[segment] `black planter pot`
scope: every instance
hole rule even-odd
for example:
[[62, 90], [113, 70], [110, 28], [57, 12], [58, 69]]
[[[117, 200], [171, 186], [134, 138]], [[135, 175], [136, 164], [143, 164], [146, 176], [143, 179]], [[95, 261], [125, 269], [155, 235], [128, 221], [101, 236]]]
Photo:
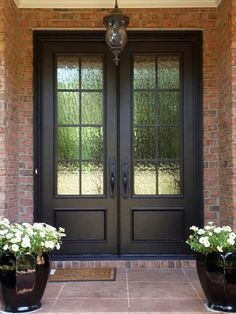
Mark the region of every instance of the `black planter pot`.
[[35, 256], [28, 254], [23, 255], [16, 258], [13, 255], [7, 254], [0, 256], [0, 296], [2, 303], [2, 310], [5, 312], [12, 312], [19, 313], [33, 311], [41, 307], [41, 301], [48, 279], [50, 268], [50, 260], [48, 254], [43, 253], [42, 256]]
[[209, 253], [205, 255], [197, 253], [196, 260], [197, 270], [200, 282], [204, 292], [208, 301], [208, 307], [213, 310], [219, 311], [230, 312], [236, 312], [236, 253]]

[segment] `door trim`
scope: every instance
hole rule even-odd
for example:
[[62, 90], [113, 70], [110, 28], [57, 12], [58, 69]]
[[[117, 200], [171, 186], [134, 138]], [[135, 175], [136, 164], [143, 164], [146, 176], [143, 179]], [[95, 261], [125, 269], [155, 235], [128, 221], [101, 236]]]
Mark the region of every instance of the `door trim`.
[[[142, 42], [148, 41], [159, 42], [172, 41], [181, 42], [192, 42], [195, 48], [194, 74], [196, 83], [194, 91], [195, 91], [194, 97], [196, 105], [194, 115], [194, 127], [195, 149], [194, 154], [195, 162], [195, 171], [194, 178], [197, 189], [194, 194], [195, 196], [194, 202], [196, 210], [195, 217], [199, 225], [203, 225], [203, 80], [202, 69], [203, 65], [202, 54], [202, 31], [197, 30], [191, 31], [149, 31], [128, 31], [129, 41]], [[33, 100], [34, 104], [33, 111], [33, 130], [34, 146], [33, 150], [34, 156], [34, 221], [41, 221], [40, 209], [41, 201], [40, 197], [41, 193], [40, 188], [40, 161], [40, 146], [41, 110], [40, 106], [41, 100], [40, 90], [41, 84], [41, 79], [40, 68], [42, 59], [41, 52], [44, 43], [50, 41], [72, 41], [77, 42], [81, 41], [96, 42], [105, 42], [105, 31], [37, 31], [33, 31], [33, 89], [34, 93]], [[140, 256], [140, 254], [131, 254], [135, 256]], [[161, 256], [153, 254], [152, 257]], [[179, 255], [171, 255], [175, 258]], [[180, 255], [180, 259], [186, 256]], [[116, 254], [113, 258], [118, 258]], [[35, 173], [36, 168], [38, 173]], [[172, 257], [168, 255], [168, 258]]]

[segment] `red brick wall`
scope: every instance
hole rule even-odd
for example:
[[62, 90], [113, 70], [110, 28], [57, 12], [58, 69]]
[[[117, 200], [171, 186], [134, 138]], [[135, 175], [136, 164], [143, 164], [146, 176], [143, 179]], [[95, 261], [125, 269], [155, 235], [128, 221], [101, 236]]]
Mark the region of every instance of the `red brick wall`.
[[[230, 53], [230, 48], [225, 33], [229, 32], [228, 25], [224, 20], [224, 16], [227, 4], [230, 0], [225, 0], [219, 9], [212, 8], [176, 9], [128, 9], [123, 11], [131, 18], [130, 28], [181, 29], [203, 29], [203, 44], [204, 110], [204, 195], [205, 219], [219, 221], [219, 203], [223, 208], [223, 214], [229, 209], [230, 193], [226, 192], [231, 182], [225, 175], [229, 169], [230, 155], [230, 142], [231, 136], [225, 137], [223, 133], [230, 134], [230, 129], [227, 122], [230, 118], [228, 95], [225, 91], [228, 87], [226, 81], [223, 77], [230, 76], [224, 66], [228, 67], [227, 55], [223, 48], [225, 44]], [[17, 81], [18, 91], [17, 105], [18, 125], [18, 178], [19, 182], [18, 189], [18, 221], [32, 221], [33, 180], [32, 171], [33, 152], [32, 125], [33, 110], [32, 67], [33, 50], [32, 39], [32, 28], [48, 28], [52, 29], [65, 28], [103, 28], [102, 19], [109, 11], [103, 10], [48, 9], [19, 9], [17, 29], [19, 47], [17, 51], [17, 70], [18, 76], [13, 79]], [[218, 107], [218, 86], [220, 90], [219, 105]], [[0, 38], [0, 61], [1, 59], [1, 36]], [[219, 151], [221, 155], [219, 168]], [[10, 3], [14, 0], [4, 0]], [[217, 14], [220, 15], [217, 23]], [[218, 62], [221, 55], [222, 61]], [[1, 153], [1, 141], [0, 143], [0, 155]], [[1, 170], [1, 158], [0, 160], [0, 172]], [[224, 116], [222, 120], [220, 115]], [[13, 8], [10, 9], [15, 12]]]
[[17, 125], [17, 83], [17, 65], [16, 61], [17, 47], [16, 31], [17, 25], [17, 9], [13, 1], [1, 1], [0, 4], [1, 16], [0, 25], [1, 35], [0, 43], [0, 96], [0, 214], [6, 216], [12, 220], [16, 220], [17, 218], [16, 214], [18, 202], [17, 195], [17, 177], [18, 173], [17, 154], [17, 140], [18, 136]]

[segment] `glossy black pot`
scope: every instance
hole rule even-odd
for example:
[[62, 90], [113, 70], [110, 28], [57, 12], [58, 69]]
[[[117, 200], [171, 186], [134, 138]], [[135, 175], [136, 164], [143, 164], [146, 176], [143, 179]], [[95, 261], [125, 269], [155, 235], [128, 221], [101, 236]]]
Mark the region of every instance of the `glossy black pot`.
[[41, 256], [35, 256], [28, 254], [22, 255], [16, 258], [12, 255], [8, 254], [4, 254], [0, 256], [0, 296], [2, 303], [2, 310], [6, 312], [13, 312], [17, 313], [33, 311], [41, 307], [41, 301], [48, 279], [50, 268], [50, 260], [48, 254], [43, 253]]
[[219, 311], [230, 312], [236, 312], [236, 253], [209, 253], [205, 255], [197, 253], [196, 260], [197, 270], [200, 282], [208, 302], [208, 307], [213, 310]]

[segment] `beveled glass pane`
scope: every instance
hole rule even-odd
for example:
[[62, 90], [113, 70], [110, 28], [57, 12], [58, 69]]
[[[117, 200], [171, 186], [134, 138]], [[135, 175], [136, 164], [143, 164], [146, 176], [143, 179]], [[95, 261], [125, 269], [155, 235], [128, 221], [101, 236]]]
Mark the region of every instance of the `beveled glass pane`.
[[134, 59], [134, 74], [133, 83], [134, 89], [155, 89], [156, 85], [156, 66], [155, 57], [153, 56], [135, 56]]
[[139, 195], [155, 195], [156, 193], [156, 168], [155, 163], [135, 163], [134, 168], [134, 194]]
[[103, 194], [103, 189], [104, 191], [103, 184], [103, 174], [104, 176], [103, 164], [101, 163], [83, 162], [82, 165], [82, 174], [81, 178], [82, 190], [82, 194], [85, 195], [99, 195]]
[[171, 194], [169, 195], [176, 194], [180, 194], [180, 167], [178, 162], [160, 162], [158, 166], [158, 194]]
[[156, 94], [151, 92], [134, 92], [134, 123], [137, 124], [154, 124], [155, 122], [155, 114], [156, 98]]
[[81, 112], [82, 118], [82, 124], [102, 124], [103, 122], [103, 94], [100, 92], [83, 92], [82, 95], [82, 114]]
[[82, 127], [82, 159], [100, 160], [103, 159], [103, 128], [101, 127]]
[[156, 144], [155, 128], [151, 127], [146, 127], [148, 128], [134, 128], [134, 141], [133, 139], [134, 145], [134, 158], [137, 159], [154, 159], [155, 157], [155, 142]]
[[159, 158], [162, 158], [175, 159], [180, 157], [180, 145], [179, 128], [177, 127], [160, 127], [158, 131], [158, 154]]
[[62, 56], [57, 58], [57, 88], [60, 89], [79, 89], [79, 59], [78, 57], [70, 56]]
[[82, 57], [81, 60], [81, 85], [82, 89], [102, 89], [103, 87], [103, 60], [101, 56], [88, 56], [86, 57]]
[[80, 131], [79, 128], [75, 127], [59, 127], [58, 130], [58, 139], [57, 146], [58, 160], [80, 159], [79, 150], [79, 135]]
[[162, 92], [160, 93], [159, 94], [159, 123], [164, 124], [178, 124], [179, 122], [179, 92]]
[[57, 109], [58, 115], [58, 124], [79, 124], [79, 93], [75, 92], [58, 92], [58, 105]]
[[158, 88], [163, 88], [167, 89], [172, 88], [179, 88], [179, 76], [180, 78], [179, 71], [179, 57], [174, 56], [170, 56], [168, 57], [159, 57], [158, 60]]
[[57, 194], [60, 195], [79, 195], [80, 193], [80, 164], [77, 162], [59, 162], [57, 168]]

